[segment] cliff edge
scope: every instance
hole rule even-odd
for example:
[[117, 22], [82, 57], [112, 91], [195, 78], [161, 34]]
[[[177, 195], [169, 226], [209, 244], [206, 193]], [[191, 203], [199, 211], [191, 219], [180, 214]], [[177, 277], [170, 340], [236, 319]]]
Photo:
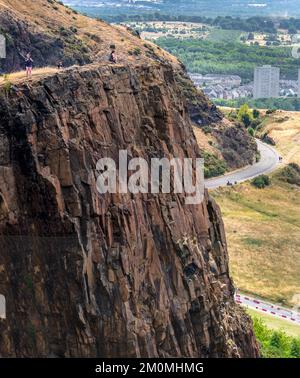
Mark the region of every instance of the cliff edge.
[[[72, 9], [55, 0], [37, 0], [29, 2], [28, 0], [0, 0], [0, 32], [6, 37], [7, 45], [7, 59], [0, 61], [0, 74], [14, 72], [24, 69], [23, 55], [30, 51], [33, 58], [35, 67], [56, 66], [58, 62], [62, 61], [65, 67], [89, 64], [95, 62], [107, 64], [111, 49], [115, 49], [119, 63], [124, 65], [137, 66], [144, 64], [157, 64], [170, 65], [174, 71], [176, 80], [185, 98], [190, 117], [196, 126], [203, 130], [209, 128], [210, 134], [213, 138], [214, 154], [224, 161], [228, 170], [239, 168], [255, 162], [258, 147], [245, 128], [224, 121], [222, 113], [209, 101], [201, 91], [197, 90], [188, 76], [182, 64], [173, 56], [151, 42], [142, 40], [135, 32], [123, 25], [110, 25], [98, 19], [93, 19], [80, 14]], [[209, 139], [203, 133], [202, 138]]]
[[126, 149], [131, 157], [200, 157], [186, 103], [171, 66], [158, 64], [103, 66], [96, 64], [66, 70], [30, 83], [0, 89], [0, 293], [5, 296], [7, 308], [6, 320], [0, 320], [0, 356], [5, 357], [248, 357], [257, 357], [259, 353], [250, 320], [234, 300], [234, 288], [229, 276], [226, 240], [219, 208], [206, 192], [202, 205], [186, 206], [182, 195], [99, 195], [96, 189], [96, 163], [100, 157], [111, 157], [117, 160], [119, 149]]

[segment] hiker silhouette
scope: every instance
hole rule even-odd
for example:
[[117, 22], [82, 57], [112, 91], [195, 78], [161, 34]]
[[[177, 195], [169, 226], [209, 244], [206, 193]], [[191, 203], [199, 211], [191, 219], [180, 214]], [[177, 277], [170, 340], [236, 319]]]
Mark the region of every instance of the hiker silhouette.
[[113, 63], [117, 63], [117, 59], [115, 50], [113, 50], [110, 55], [109, 60], [109, 61]]

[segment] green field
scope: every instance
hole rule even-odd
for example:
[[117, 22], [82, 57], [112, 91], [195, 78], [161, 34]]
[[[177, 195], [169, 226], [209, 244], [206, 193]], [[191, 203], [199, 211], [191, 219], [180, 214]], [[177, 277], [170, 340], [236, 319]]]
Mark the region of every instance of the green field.
[[234, 42], [239, 42], [242, 34], [243, 34], [242, 31], [234, 30], [227, 30], [213, 29], [208, 36], [206, 40], [212, 42], [227, 42], [225, 43]]
[[231, 188], [222, 188], [211, 193], [221, 207], [229, 249], [231, 273], [237, 286], [242, 290], [268, 299], [273, 302], [292, 305], [293, 296], [300, 292], [300, 245], [299, 241], [300, 219], [299, 209], [300, 205], [300, 191], [292, 185], [281, 182], [273, 176], [271, 180], [271, 186], [264, 189], [258, 189], [247, 183]]
[[247, 309], [246, 312], [253, 318], [257, 318], [263, 321], [268, 328], [277, 331], [283, 331], [289, 336], [300, 338], [300, 325], [294, 324], [291, 322], [263, 313], [262, 312], [250, 309]]
[[286, 322], [285, 323], [279, 319], [273, 318], [252, 310], [247, 310], [248, 314], [252, 317], [255, 335], [260, 346], [260, 351], [263, 358], [300, 358], [300, 343], [299, 330], [300, 326], [295, 326]]

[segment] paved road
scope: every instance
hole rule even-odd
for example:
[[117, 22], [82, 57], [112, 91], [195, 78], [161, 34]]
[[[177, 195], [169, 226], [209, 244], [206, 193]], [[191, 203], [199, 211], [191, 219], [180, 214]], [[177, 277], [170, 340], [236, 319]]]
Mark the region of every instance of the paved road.
[[267, 302], [240, 293], [235, 295], [236, 302], [248, 308], [263, 312], [283, 320], [289, 321], [294, 323], [300, 325], [300, 315], [298, 312]]
[[261, 157], [260, 161], [252, 165], [225, 175], [211, 179], [205, 180], [205, 184], [206, 188], [211, 189], [215, 189], [219, 187], [226, 186], [229, 182], [233, 184], [243, 182], [254, 178], [262, 174], [266, 174], [270, 173], [275, 170], [280, 162], [280, 157], [276, 150], [272, 147], [264, 143], [257, 139], [258, 150], [260, 151]]
[[[240, 183], [254, 178], [262, 174], [266, 174], [270, 173], [276, 169], [280, 162], [280, 157], [275, 149], [259, 140], [256, 140], [261, 156], [260, 161], [252, 166], [248, 166], [240, 170], [215, 178], [206, 180], [205, 184], [208, 189], [215, 189], [219, 187], [226, 186], [228, 182], [234, 184], [235, 182]], [[281, 319], [292, 322], [300, 325], [300, 314], [294, 311], [246, 295], [241, 294], [236, 294], [235, 298], [236, 302], [248, 308], [263, 312]]]

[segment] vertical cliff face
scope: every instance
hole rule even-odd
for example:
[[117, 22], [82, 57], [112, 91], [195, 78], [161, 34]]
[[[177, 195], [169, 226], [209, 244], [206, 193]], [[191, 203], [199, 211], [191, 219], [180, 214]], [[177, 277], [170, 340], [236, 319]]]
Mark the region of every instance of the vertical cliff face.
[[131, 157], [197, 157], [199, 153], [183, 98], [170, 67], [159, 65], [144, 65], [134, 69], [124, 66], [104, 67], [94, 65], [66, 71], [31, 84], [1, 90], [0, 111], [0, 293], [6, 297], [8, 317], [0, 322], [0, 355], [6, 357], [22, 356], [149, 357], [257, 357], [258, 351], [250, 320], [234, 302], [234, 290], [228, 272], [228, 257], [223, 225], [218, 207], [207, 194], [202, 205], [186, 206], [182, 195], [99, 195], [96, 189], [96, 163], [100, 157], [111, 157], [117, 160], [119, 149], [126, 149]]

